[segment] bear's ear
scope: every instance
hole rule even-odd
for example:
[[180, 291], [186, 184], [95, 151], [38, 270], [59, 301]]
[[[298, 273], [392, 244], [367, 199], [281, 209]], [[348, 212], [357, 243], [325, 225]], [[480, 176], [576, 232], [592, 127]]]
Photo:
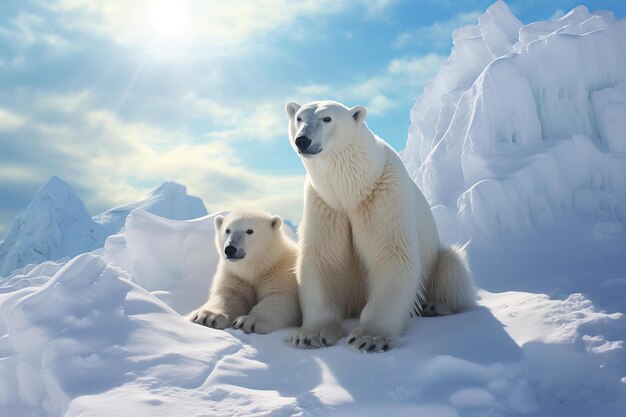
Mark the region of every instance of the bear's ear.
[[224, 220], [224, 216], [220, 215], [216, 215], [214, 219], [214, 223], [215, 229], [219, 231], [222, 225]]
[[289, 101], [285, 106], [285, 110], [289, 118], [293, 118], [296, 113], [301, 107], [301, 105], [293, 101]]
[[366, 117], [367, 113], [367, 109], [363, 106], [357, 106], [353, 107], [349, 110], [352, 117], [355, 121], [358, 125], [359, 124], [363, 123]]
[[277, 230], [282, 226], [283, 222], [282, 218], [281, 217], [276, 215], [271, 217], [271, 225], [272, 229]]

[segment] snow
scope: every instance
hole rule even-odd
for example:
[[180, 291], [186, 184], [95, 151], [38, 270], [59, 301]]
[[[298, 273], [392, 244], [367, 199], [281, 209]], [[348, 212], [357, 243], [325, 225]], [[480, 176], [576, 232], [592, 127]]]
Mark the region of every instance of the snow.
[[[413, 107], [407, 149], [402, 153], [407, 166], [430, 200], [444, 241], [469, 240], [470, 259], [479, 289], [478, 308], [457, 315], [415, 319], [397, 348], [377, 355], [350, 351], [345, 344], [314, 350], [297, 350], [283, 342], [290, 328], [267, 335], [245, 334], [238, 330], [218, 331], [190, 323], [181, 316], [200, 305], [205, 299], [217, 264], [212, 217], [184, 197], [184, 187], [170, 184], [141, 202], [119, 207], [94, 218], [96, 224], [109, 226], [112, 233], [103, 245], [81, 248], [84, 254], [20, 268], [0, 280], [0, 416], [136, 416], [379, 416], [618, 416], [626, 409], [626, 317], [626, 239], [625, 88], [625, 23], [604, 12], [591, 14], [582, 5], [558, 20], [521, 25], [503, 2], [497, 2], [473, 25], [455, 30], [453, 52]], [[54, 179], [52, 188], [30, 204], [47, 208], [28, 215], [39, 226], [73, 224], [59, 208], [67, 204], [81, 224], [88, 223], [85, 208], [64, 184]], [[30, 227], [20, 219], [11, 230]], [[357, 321], [347, 319], [343, 325], [350, 331]], [[179, 195], [158, 202], [160, 195]], [[181, 205], [165, 203], [188, 200]]]
[[[625, 325], [622, 313], [601, 311], [585, 296], [576, 292], [562, 300], [526, 292], [480, 292], [479, 308], [454, 316], [419, 319], [412, 324], [399, 347], [384, 354], [361, 354], [348, 349], [344, 344], [318, 350], [295, 350], [284, 342], [288, 329], [268, 335], [247, 335], [237, 330], [218, 331], [186, 322], [180, 315], [198, 306], [206, 296], [216, 264], [211, 215], [189, 221], [173, 221], [137, 209], [128, 216], [125, 232], [109, 237], [103, 250], [81, 255], [63, 265], [51, 262], [9, 278], [10, 292], [0, 285], [0, 373], [6, 388], [0, 398], [0, 415], [179, 415], [182, 406], [186, 415], [330, 415], [345, 416], [390, 414], [396, 416], [433, 415], [572, 415], [572, 411], [610, 416], [626, 405], [626, 386], [620, 381], [626, 373], [622, 340], [613, 339]], [[349, 330], [357, 324], [353, 319], [343, 323]]]
[[214, 216], [219, 213], [184, 222], [173, 221], [159, 217], [141, 209], [136, 209], [127, 217], [125, 232], [108, 238], [104, 247], [104, 257], [126, 272], [134, 282], [164, 301], [181, 314], [186, 314], [206, 301], [211, 277], [215, 270], [218, 259], [214, 244]]
[[152, 192], [144, 199], [137, 202], [116, 207], [94, 217], [95, 222], [103, 226], [108, 235], [118, 232], [124, 225], [126, 217], [133, 210], [139, 208], [164, 218], [178, 220], [186, 220], [193, 219], [204, 216], [208, 214], [203, 202], [199, 197], [187, 195], [187, 190], [185, 186], [172, 181], [169, 181], [164, 183]]
[[94, 223], [88, 213], [83, 203], [74, 193], [70, 185], [57, 177], [52, 177], [37, 193], [27, 208], [16, 219], [10, 227], [5, 237], [0, 243], [0, 276], [31, 263], [39, 263], [46, 260], [54, 260], [67, 256], [72, 257], [84, 252], [93, 250], [102, 245], [104, 237], [101, 231]]
[[[464, 240], [482, 235], [489, 237], [503, 233], [518, 234], [570, 228], [589, 213], [603, 221], [623, 223], [626, 219], [626, 120], [625, 116], [626, 48], [626, 21], [618, 21], [608, 12], [590, 13], [585, 6], [579, 6], [556, 21], [534, 23], [524, 26], [513, 16], [504, 2], [497, 2], [479, 19], [479, 23], [458, 29], [454, 34], [454, 49], [437, 76], [430, 80], [411, 112], [411, 122], [404, 159], [414, 179], [425, 193], [440, 220], [445, 220], [448, 240]], [[582, 222], [580, 234], [590, 233], [595, 225]]]
[[188, 195], [186, 187], [174, 182], [166, 182], [150, 193], [145, 199], [108, 210], [92, 219], [82, 201], [74, 192], [71, 186], [60, 178], [53, 176], [37, 193], [27, 208], [14, 221], [0, 244], [0, 276], [6, 275], [12, 271], [30, 264], [37, 264], [47, 260], [56, 260], [66, 257], [70, 257], [102, 247], [107, 236], [118, 232], [124, 226], [126, 218], [133, 209], [140, 208], [166, 218], [181, 220], [191, 219], [207, 215], [206, 207], [200, 198]]

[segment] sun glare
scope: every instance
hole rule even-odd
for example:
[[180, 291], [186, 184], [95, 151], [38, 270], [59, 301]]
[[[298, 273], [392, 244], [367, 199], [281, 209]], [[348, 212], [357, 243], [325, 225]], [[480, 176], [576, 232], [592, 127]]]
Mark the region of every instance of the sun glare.
[[179, 0], [160, 0], [150, 4], [150, 15], [153, 33], [161, 40], [177, 40], [182, 38], [189, 33], [189, 28], [191, 21], [187, 2]]

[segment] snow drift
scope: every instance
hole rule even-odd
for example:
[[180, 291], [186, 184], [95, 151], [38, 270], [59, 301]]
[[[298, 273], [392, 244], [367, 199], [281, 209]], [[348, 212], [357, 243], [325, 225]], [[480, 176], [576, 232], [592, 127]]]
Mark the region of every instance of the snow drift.
[[580, 5], [559, 20], [523, 25], [514, 17], [504, 2], [499, 1], [491, 6], [476, 24], [456, 29], [453, 36], [454, 46], [450, 57], [442, 64], [439, 74], [428, 82], [412, 110], [407, 145], [403, 155], [410, 172], [429, 200], [447, 238], [453, 240], [492, 238], [501, 233], [517, 236], [535, 232], [569, 229], [580, 224], [583, 233], [590, 234], [599, 221], [624, 225], [626, 221], [626, 62], [626, 21], [616, 21], [610, 12], [590, 12]]

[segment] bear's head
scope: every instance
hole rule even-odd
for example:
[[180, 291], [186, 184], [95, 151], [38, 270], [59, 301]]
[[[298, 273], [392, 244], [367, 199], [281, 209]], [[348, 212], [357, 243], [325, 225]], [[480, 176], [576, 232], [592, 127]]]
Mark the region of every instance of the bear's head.
[[310, 159], [341, 149], [349, 144], [349, 140], [357, 137], [367, 115], [366, 107], [360, 106], [349, 108], [340, 103], [332, 101], [316, 101], [301, 105], [290, 100], [286, 105], [286, 112], [289, 117], [289, 132], [290, 142], [294, 150], [303, 158]]
[[282, 232], [282, 217], [272, 215], [261, 210], [253, 209], [241, 209], [230, 212], [227, 216], [218, 215], [214, 218], [214, 222], [216, 235], [215, 240], [216, 246], [221, 258], [231, 263], [247, 264], [262, 257], [268, 256], [270, 251], [276, 246], [275, 240]]

